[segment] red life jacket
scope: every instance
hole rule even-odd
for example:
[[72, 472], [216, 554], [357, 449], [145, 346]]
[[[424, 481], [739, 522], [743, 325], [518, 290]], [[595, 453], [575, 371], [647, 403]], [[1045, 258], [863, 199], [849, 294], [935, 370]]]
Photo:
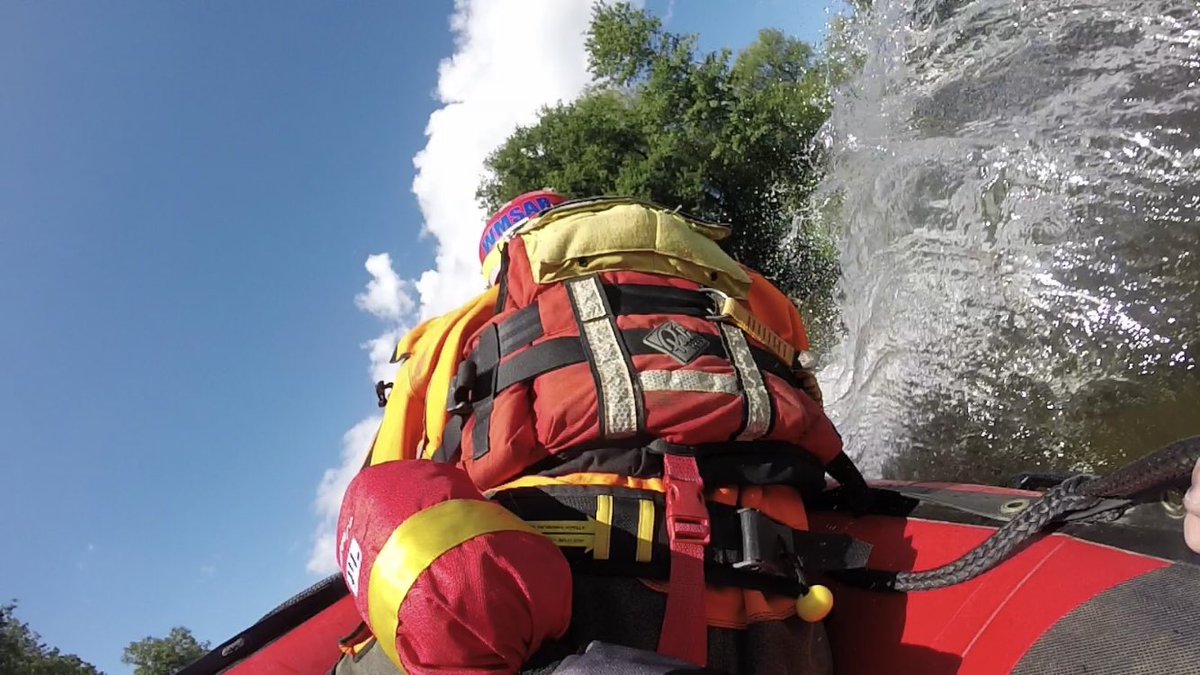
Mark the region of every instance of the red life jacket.
[[[658, 649], [664, 654], [703, 665], [706, 657], [706, 565], [731, 584], [798, 594], [797, 612], [807, 620], [819, 621], [830, 606], [804, 584], [799, 564], [845, 569], [865, 562], [864, 548], [847, 541], [833, 545], [814, 536], [805, 556], [798, 555], [805, 534], [766, 519], [752, 507], [723, 511], [706, 501], [706, 490], [727, 487], [792, 485], [803, 495], [824, 489], [826, 472], [853, 488], [866, 489], [829, 418], [803, 388], [795, 327], [802, 324], [786, 297], [736, 264], [715, 243], [728, 230], [655, 205], [621, 199], [562, 203], [521, 225], [499, 246], [498, 299], [494, 315], [469, 339], [447, 400], [453, 415], [430, 459], [461, 465], [475, 484], [568, 550], [572, 566], [584, 570], [668, 570], [668, 595]], [[573, 473], [649, 480], [633, 490], [589, 489], [558, 491], [530, 486], [527, 476], [565, 477]], [[757, 282], [759, 298], [770, 296], [773, 316], [753, 316]], [[817, 563], [817, 550], [841, 550], [832, 562]]]
[[[535, 283], [525, 242], [519, 235], [504, 247], [500, 276], [501, 291], [496, 314], [471, 340], [450, 396], [452, 410], [463, 415], [461, 428], [449, 433], [434, 458], [459, 462], [481, 489], [487, 490], [529, 473], [557, 475], [577, 470], [633, 475], [655, 451], [638, 452], [654, 443], [691, 448], [713, 459], [707, 464], [752, 473], [750, 484], [784, 483], [800, 474], [823, 476], [825, 468], [849, 466], [838, 433], [819, 405], [803, 391], [792, 363], [786, 363], [731, 322], [713, 320], [715, 300], [700, 284], [684, 278], [627, 270], [613, 270], [547, 284]], [[747, 483], [744, 475], [729, 484]]]

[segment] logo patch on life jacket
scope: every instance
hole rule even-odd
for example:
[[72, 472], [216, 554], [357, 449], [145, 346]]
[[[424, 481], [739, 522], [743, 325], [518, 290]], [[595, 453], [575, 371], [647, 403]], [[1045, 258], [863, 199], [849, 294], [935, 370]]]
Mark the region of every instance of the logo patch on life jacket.
[[681, 364], [686, 365], [698, 357], [708, 345], [708, 341], [702, 336], [685, 328], [674, 322], [667, 322], [653, 329], [643, 340], [644, 344], [675, 359]]
[[354, 595], [357, 596], [359, 592], [359, 574], [361, 569], [362, 559], [362, 552], [359, 544], [356, 538], [350, 540], [349, 550], [347, 554], [345, 563], [344, 576], [348, 586]]

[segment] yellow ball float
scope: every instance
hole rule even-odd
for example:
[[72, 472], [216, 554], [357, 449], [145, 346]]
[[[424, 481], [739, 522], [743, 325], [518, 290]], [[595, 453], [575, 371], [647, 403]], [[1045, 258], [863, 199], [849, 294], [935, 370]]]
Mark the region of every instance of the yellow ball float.
[[820, 622], [828, 616], [833, 606], [833, 596], [830, 589], [822, 585], [811, 585], [807, 594], [799, 597], [796, 602], [797, 615], [803, 620], [810, 623]]

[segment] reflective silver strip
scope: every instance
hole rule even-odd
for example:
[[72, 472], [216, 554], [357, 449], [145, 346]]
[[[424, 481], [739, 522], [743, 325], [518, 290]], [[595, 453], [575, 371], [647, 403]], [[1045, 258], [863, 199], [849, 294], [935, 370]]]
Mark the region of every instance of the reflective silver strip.
[[670, 371], [656, 370], [640, 372], [639, 377], [643, 391], [668, 392], [688, 392], [740, 394], [736, 376], [729, 374], [718, 374], [689, 370], [680, 370]]
[[602, 289], [598, 280], [594, 277], [572, 280], [568, 285], [577, 314], [577, 320], [584, 323], [606, 320], [607, 316]]
[[739, 375], [744, 389], [747, 410], [746, 425], [738, 440], [754, 440], [766, 434], [769, 428], [771, 419], [771, 406], [770, 397], [758, 367], [754, 360], [748, 343], [741, 329], [727, 324], [720, 324], [733, 364]]
[[594, 361], [593, 366], [598, 375], [599, 397], [602, 403], [602, 429], [606, 438], [628, 437], [637, 433], [637, 404], [633, 378], [621, 348], [613, 321], [607, 312], [601, 285], [596, 277], [567, 281], [577, 319], [581, 327], [581, 335], [587, 344]]

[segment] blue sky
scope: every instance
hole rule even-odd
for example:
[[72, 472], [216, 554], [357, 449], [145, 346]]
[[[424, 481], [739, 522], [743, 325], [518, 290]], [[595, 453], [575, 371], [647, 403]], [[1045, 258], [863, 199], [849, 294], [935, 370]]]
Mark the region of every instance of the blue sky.
[[[118, 660], [127, 642], [183, 624], [216, 644], [310, 582], [318, 484], [344, 451], [347, 432], [375, 413], [367, 341], [386, 338], [437, 304], [422, 273], [439, 269], [443, 285], [456, 283], [456, 269], [434, 258], [447, 233], [434, 225], [454, 213], [437, 177], [457, 168], [473, 181], [467, 154], [449, 143], [463, 117], [430, 117], [470, 83], [438, 71], [442, 60], [467, 50], [451, 30], [452, 2], [73, 2], [63, 1], [0, 3], [0, 431], [0, 599], [18, 598], [20, 615], [50, 643], [114, 673], [129, 672]], [[674, 30], [701, 32], [703, 48], [745, 45], [762, 26], [777, 26], [814, 40], [827, 18], [821, 3], [775, 1], [649, 2]], [[363, 269], [369, 255], [389, 253], [380, 274]], [[385, 299], [382, 311], [365, 285], [374, 278]], [[485, 32], [491, 19], [481, 11], [474, 27]], [[427, 178], [414, 194], [418, 170]], [[424, 147], [424, 169], [413, 164]]]

